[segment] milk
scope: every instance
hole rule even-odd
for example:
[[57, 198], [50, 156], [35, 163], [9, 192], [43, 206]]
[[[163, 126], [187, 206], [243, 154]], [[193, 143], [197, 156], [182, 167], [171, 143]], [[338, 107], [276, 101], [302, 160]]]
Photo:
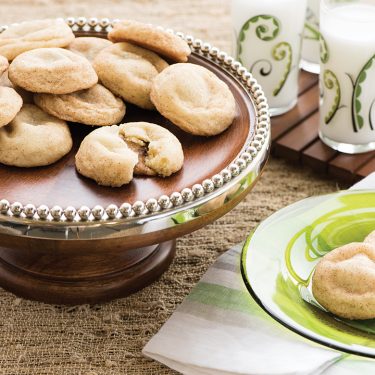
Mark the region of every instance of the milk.
[[319, 73], [320, 69], [320, 49], [319, 40], [320, 32], [319, 28], [320, 18], [320, 0], [308, 0], [308, 4], [307, 9], [305, 26], [303, 39], [302, 50], [302, 56], [301, 67], [305, 70], [314, 73]]
[[320, 133], [322, 140], [334, 148], [346, 152], [355, 153], [375, 149], [375, 96], [375, 1], [366, 1], [349, 4], [341, 4], [332, 9], [321, 9], [321, 33], [327, 47], [328, 53], [322, 55], [324, 61], [321, 65], [321, 90], [323, 94], [320, 112]]
[[301, 42], [307, 4], [307, 0], [232, 0], [232, 14], [237, 44], [236, 52], [237, 58], [245, 67], [249, 69], [261, 85], [265, 92], [273, 115], [284, 113], [296, 104], [298, 92], [298, 78], [301, 48]]

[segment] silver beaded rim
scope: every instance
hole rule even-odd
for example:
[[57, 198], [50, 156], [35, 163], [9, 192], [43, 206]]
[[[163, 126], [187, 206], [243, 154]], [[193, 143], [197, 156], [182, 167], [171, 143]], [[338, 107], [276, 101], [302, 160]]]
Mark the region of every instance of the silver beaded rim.
[[[168, 29], [164, 29], [168, 32], [175, 34], [187, 42], [192, 51], [219, 65], [240, 82], [253, 102], [256, 114], [254, 136], [250, 138], [237, 158], [224, 170], [199, 184], [195, 184], [192, 188], [187, 187], [180, 192], [174, 192], [169, 196], [163, 195], [158, 198], [151, 198], [145, 202], [137, 201], [132, 204], [125, 202], [119, 207], [113, 203], [105, 208], [99, 205], [92, 208], [83, 205], [78, 209], [71, 206], [64, 209], [58, 206], [50, 207], [43, 205], [37, 207], [30, 203], [23, 205], [19, 202], [10, 203], [7, 199], [0, 199], [0, 214], [12, 217], [28, 219], [35, 221], [45, 221], [66, 222], [79, 221], [83, 222], [92, 221], [122, 219], [141, 216], [145, 216], [173, 208], [182, 206], [205, 196], [220, 188], [242, 173], [262, 150], [268, 147], [267, 140], [270, 134], [270, 120], [268, 102], [262, 89], [250, 72], [232, 57], [207, 43], [188, 35]], [[80, 17], [76, 18], [70, 17], [64, 20], [75, 32], [107, 33], [120, 20], [104, 18], [100, 19]], [[3, 25], [0, 29], [0, 33], [9, 27]]]

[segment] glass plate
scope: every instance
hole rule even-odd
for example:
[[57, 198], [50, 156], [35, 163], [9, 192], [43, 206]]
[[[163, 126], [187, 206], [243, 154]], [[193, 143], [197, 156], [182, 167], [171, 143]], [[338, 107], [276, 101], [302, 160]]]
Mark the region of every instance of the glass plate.
[[288, 206], [266, 219], [246, 241], [243, 251], [241, 265], [244, 280], [251, 294], [261, 307], [275, 319], [288, 328], [305, 337], [321, 344], [350, 353], [375, 358], [375, 320], [353, 321], [338, 318], [326, 311], [314, 298], [311, 291], [311, 282], [313, 271], [320, 258], [333, 249], [351, 242], [361, 242], [371, 231], [375, 230], [375, 191], [361, 191], [340, 192], [328, 195], [309, 198]]

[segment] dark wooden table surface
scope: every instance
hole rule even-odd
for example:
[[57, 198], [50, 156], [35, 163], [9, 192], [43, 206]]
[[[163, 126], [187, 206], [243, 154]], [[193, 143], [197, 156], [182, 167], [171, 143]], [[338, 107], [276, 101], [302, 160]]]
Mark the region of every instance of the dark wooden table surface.
[[318, 172], [329, 175], [337, 179], [352, 183], [357, 181], [375, 171], [375, 151], [362, 154], [350, 155], [337, 152], [322, 143], [318, 136], [319, 118], [319, 87], [318, 76], [302, 71], [300, 75], [299, 83], [300, 87], [299, 94], [299, 100], [297, 106], [284, 115], [272, 118], [272, 140], [273, 142], [272, 151], [275, 156], [283, 158], [291, 162], [309, 166]]

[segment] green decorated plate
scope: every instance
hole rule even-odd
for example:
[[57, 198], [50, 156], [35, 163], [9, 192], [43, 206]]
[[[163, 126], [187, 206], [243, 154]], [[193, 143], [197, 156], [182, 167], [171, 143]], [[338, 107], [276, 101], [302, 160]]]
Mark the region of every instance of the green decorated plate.
[[361, 242], [371, 231], [375, 230], [375, 191], [365, 191], [348, 191], [305, 199], [281, 210], [265, 220], [247, 240], [242, 254], [242, 273], [246, 284], [251, 294], [264, 310], [282, 324], [299, 334], [318, 343], [347, 352], [375, 358], [375, 320], [351, 321], [338, 318], [326, 311], [314, 298], [311, 291], [311, 280], [314, 269], [321, 257], [336, 247], [352, 242]]

